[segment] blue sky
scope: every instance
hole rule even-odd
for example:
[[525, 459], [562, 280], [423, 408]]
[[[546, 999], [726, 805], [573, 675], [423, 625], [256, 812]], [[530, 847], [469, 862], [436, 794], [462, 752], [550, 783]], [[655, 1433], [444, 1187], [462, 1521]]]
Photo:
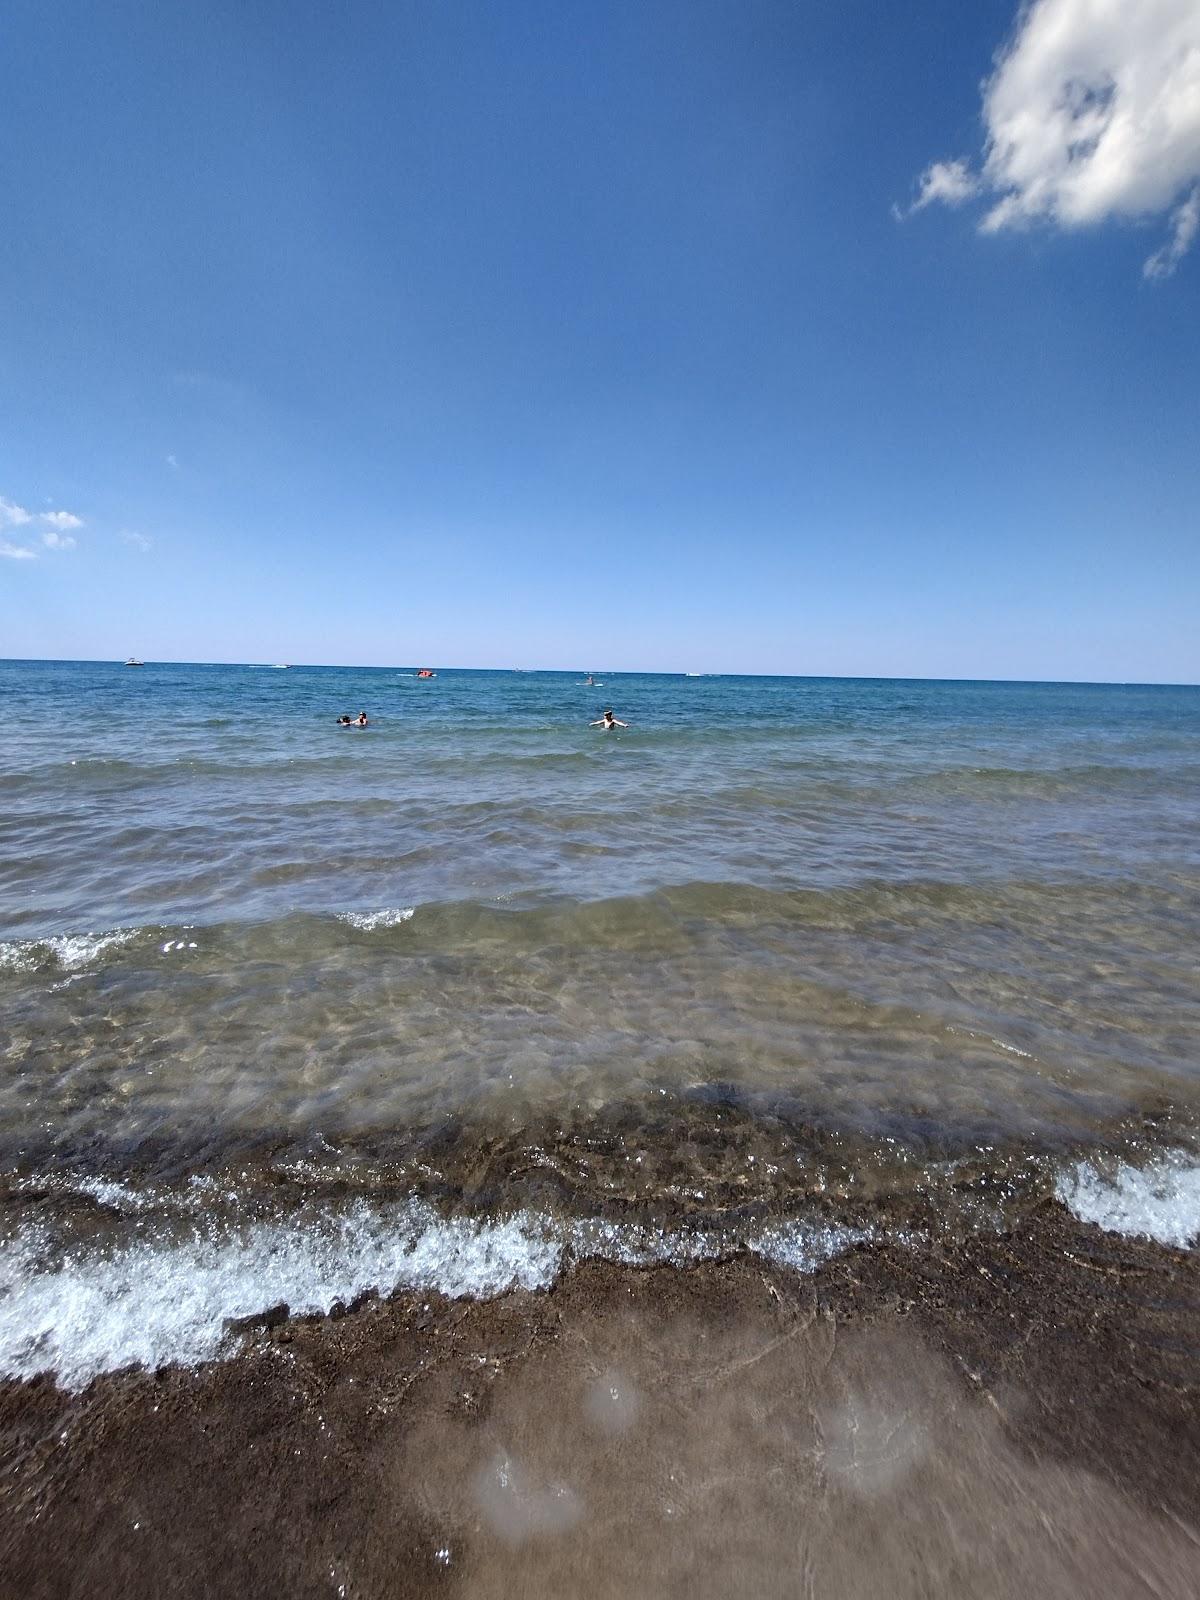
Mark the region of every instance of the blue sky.
[[[1200, 173], [1200, 122], [1188, 120], [1195, 0], [1148, 0], [1131, 22], [1119, 0], [1040, 0], [1023, 19], [1006, 3], [647, 0], [383, 4], [8, 2], [0, 29], [0, 656], [343, 662], [1196, 681], [1200, 676], [1200, 248], [1191, 249]], [[1064, 133], [1062, 84], [1085, 86]]]

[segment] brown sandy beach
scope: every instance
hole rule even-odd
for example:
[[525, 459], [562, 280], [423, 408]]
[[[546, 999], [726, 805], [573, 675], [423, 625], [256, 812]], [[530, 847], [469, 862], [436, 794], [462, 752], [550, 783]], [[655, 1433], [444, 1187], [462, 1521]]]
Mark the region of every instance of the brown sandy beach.
[[1011, 1235], [861, 1247], [804, 1277], [748, 1256], [686, 1268], [582, 1264], [551, 1290], [474, 1303], [406, 1293], [324, 1318], [266, 1317], [233, 1359], [200, 1369], [115, 1374], [70, 1397], [47, 1379], [0, 1388], [0, 1591], [5, 1597], [320, 1596], [818, 1596], [1200, 1595], [1200, 1270], [1193, 1255], [1097, 1232], [1049, 1201]]

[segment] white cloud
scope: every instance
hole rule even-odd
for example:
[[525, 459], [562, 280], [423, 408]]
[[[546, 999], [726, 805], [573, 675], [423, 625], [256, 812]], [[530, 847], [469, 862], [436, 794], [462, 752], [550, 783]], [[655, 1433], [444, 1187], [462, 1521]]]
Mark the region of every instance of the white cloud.
[[[43, 524], [40, 537], [43, 546], [48, 549], [62, 551], [74, 550], [78, 544], [71, 531], [84, 527], [83, 519], [65, 510], [50, 511], [33, 514], [23, 507], [0, 496], [0, 529], [23, 527], [37, 523]], [[37, 550], [24, 545], [16, 545], [0, 539], [0, 556], [14, 560], [36, 560]], [[29, 537], [35, 534], [31, 527]]]
[[1173, 228], [1172, 237], [1144, 263], [1143, 273], [1148, 278], [1161, 278], [1170, 276], [1186, 253], [1200, 228], [1200, 186], [1198, 186], [1176, 210], [1172, 220]]
[[168, 466], [177, 471], [179, 463], [176, 456], [172, 453], [167, 455], [165, 459]]
[[[1173, 271], [1200, 227], [1200, 206], [1195, 187], [1200, 181], [1200, 4], [1195, 0], [1030, 0], [1019, 12], [1013, 33], [982, 92], [986, 139], [977, 186], [993, 200], [980, 226], [985, 233], [1040, 221], [1067, 229], [1118, 219], [1143, 219], [1172, 214], [1172, 239], [1146, 262], [1146, 276], [1163, 278]], [[960, 172], [965, 181], [973, 177], [962, 162], [945, 162], [926, 169], [914, 210], [936, 198], [956, 205], [966, 197], [960, 184], [941, 176], [926, 193], [932, 174]]]
[[23, 508], [11, 502], [0, 496], [0, 527], [17, 527], [28, 523], [31, 519], [31, 514]]
[[960, 159], [933, 163], [923, 172], [919, 181], [917, 197], [905, 213], [896, 210], [897, 215], [910, 215], [937, 201], [952, 206], [960, 205], [979, 192], [979, 180], [970, 170], [967, 162]]
[[153, 542], [147, 535], [131, 530], [121, 530], [120, 537], [123, 541], [145, 552], [151, 548]]

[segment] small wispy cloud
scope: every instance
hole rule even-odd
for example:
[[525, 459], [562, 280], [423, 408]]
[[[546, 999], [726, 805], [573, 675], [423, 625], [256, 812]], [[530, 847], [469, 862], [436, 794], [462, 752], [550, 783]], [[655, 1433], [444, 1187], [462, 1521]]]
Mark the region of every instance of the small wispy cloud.
[[[48, 550], [69, 551], [78, 547], [72, 532], [85, 526], [82, 518], [66, 510], [52, 510], [36, 514], [0, 495], [0, 529], [28, 528], [27, 538], [36, 538], [39, 533], [42, 546]], [[0, 555], [12, 560], [32, 560], [37, 558], [37, 550], [27, 545], [17, 545], [5, 540], [0, 542]]]
[[1144, 277], [1155, 281], [1170, 277], [1200, 232], [1200, 6], [1189, 0], [1022, 0], [1012, 32], [983, 88], [982, 110], [985, 138], [976, 174], [965, 161], [934, 162], [920, 177], [916, 200], [900, 218], [936, 201], [955, 206], [977, 195], [987, 195], [990, 204], [978, 227], [986, 235], [1041, 222], [1067, 231], [1115, 220], [1169, 219], [1170, 237], [1143, 265]]
[[77, 545], [73, 530], [83, 527], [83, 518], [76, 516], [74, 510], [40, 510], [33, 512], [0, 494], [0, 528], [23, 528], [25, 539], [34, 539], [35, 544], [14, 544], [8, 539], [0, 539], [0, 555], [10, 562], [35, 562], [40, 553], [35, 545], [39, 538], [44, 550], [74, 550]]
[[173, 470], [178, 470], [179, 464], [178, 460], [175, 454], [171, 453], [165, 457], [166, 464]]
[[893, 214], [899, 219], [913, 215], [933, 203], [942, 203], [952, 207], [959, 206], [979, 193], [980, 182], [964, 159], [930, 163], [918, 180], [916, 199], [906, 208], [893, 207]]
[[37, 521], [60, 533], [65, 533], [82, 528], [85, 524], [82, 518], [65, 510], [31, 513], [20, 505], [0, 495], [0, 528], [10, 528], [23, 527]]
[[1144, 264], [1143, 273], [1146, 278], [1157, 279], [1169, 277], [1187, 252], [1200, 229], [1200, 186], [1175, 210], [1172, 219], [1172, 236], [1162, 247], [1148, 258]]
[[139, 549], [144, 552], [149, 551], [152, 547], [153, 542], [151, 538], [137, 531], [125, 529], [121, 531], [120, 536], [122, 541]]
[[0, 528], [23, 526], [32, 520], [31, 514], [22, 507], [0, 496]]
[[83, 519], [69, 512], [62, 510], [39, 513], [40, 520], [61, 532], [78, 529], [84, 526]]

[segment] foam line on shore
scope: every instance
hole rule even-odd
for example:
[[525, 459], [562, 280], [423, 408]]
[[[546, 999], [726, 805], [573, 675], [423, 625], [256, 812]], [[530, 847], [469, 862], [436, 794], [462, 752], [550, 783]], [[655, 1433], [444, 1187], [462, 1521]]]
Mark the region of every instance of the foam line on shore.
[[1107, 1169], [1088, 1159], [1060, 1175], [1056, 1184], [1057, 1198], [1080, 1220], [1117, 1234], [1147, 1239], [1178, 1248], [1192, 1247], [1200, 1237], [1200, 1161], [1192, 1151], [1174, 1149], [1163, 1152], [1141, 1167], [1123, 1161]]
[[[446, 1217], [418, 1198], [384, 1205], [362, 1201], [337, 1211], [307, 1204], [293, 1214], [250, 1222], [197, 1221], [190, 1190], [184, 1200], [108, 1180], [83, 1179], [69, 1187], [129, 1218], [134, 1237], [62, 1247], [41, 1222], [17, 1230], [0, 1248], [0, 1376], [25, 1379], [50, 1370], [65, 1389], [78, 1389], [100, 1374], [130, 1366], [197, 1365], [235, 1354], [239, 1343], [228, 1326], [285, 1302], [293, 1314], [322, 1313], [369, 1292], [436, 1291], [452, 1298], [488, 1299], [514, 1289], [547, 1290], [572, 1262], [596, 1258], [633, 1266], [686, 1266], [747, 1251], [802, 1274], [876, 1235], [814, 1215], [724, 1229], [654, 1228], [590, 1218], [567, 1220], [524, 1209], [506, 1217]], [[1186, 1149], [1170, 1149], [1139, 1165], [1083, 1159], [1057, 1176], [1056, 1197], [1080, 1222], [1181, 1249], [1200, 1241], [1200, 1161]]]
[[797, 1220], [741, 1237], [657, 1230], [583, 1221], [563, 1223], [526, 1211], [504, 1220], [445, 1218], [420, 1201], [382, 1208], [359, 1204], [344, 1211], [259, 1223], [243, 1229], [197, 1232], [182, 1239], [151, 1238], [92, 1254], [78, 1249], [56, 1260], [38, 1230], [17, 1235], [0, 1249], [0, 1376], [27, 1379], [50, 1369], [64, 1388], [78, 1389], [100, 1374], [136, 1364], [151, 1369], [170, 1363], [192, 1366], [233, 1354], [238, 1346], [227, 1325], [285, 1302], [293, 1313], [324, 1313], [369, 1291], [435, 1290], [453, 1298], [488, 1299], [512, 1289], [541, 1290], [550, 1287], [568, 1262], [597, 1257], [631, 1265], [688, 1264], [747, 1248], [797, 1270], [808, 1271], [865, 1236], [860, 1232]]
[[43, 1242], [34, 1234], [19, 1236], [0, 1251], [0, 1374], [26, 1378], [51, 1369], [65, 1388], [79, 1388], [99, 1373], [135, 1364], [153, 1368], [168, 1363], [195, 1365], [230, 1352], [226, 1322], [253, 1316], [283, 1301], [295, 1312], [324, 1312], [369, 1290], [436, 1289], [453, 1297], [487, 1298], [514, 1287], [535, 1289], [547, 1287], [559, 1271], [563, 1246], [526, 1215], [495, 1223], [443, 1218], [416, 1203], [377, 1212], [362, 1204], [337, 1215], [263, 1223], [232, 1233], [199, 1234], [179, 1241], [142, 1241], [97, 1256], [79, 1252], [38, 1270]]

